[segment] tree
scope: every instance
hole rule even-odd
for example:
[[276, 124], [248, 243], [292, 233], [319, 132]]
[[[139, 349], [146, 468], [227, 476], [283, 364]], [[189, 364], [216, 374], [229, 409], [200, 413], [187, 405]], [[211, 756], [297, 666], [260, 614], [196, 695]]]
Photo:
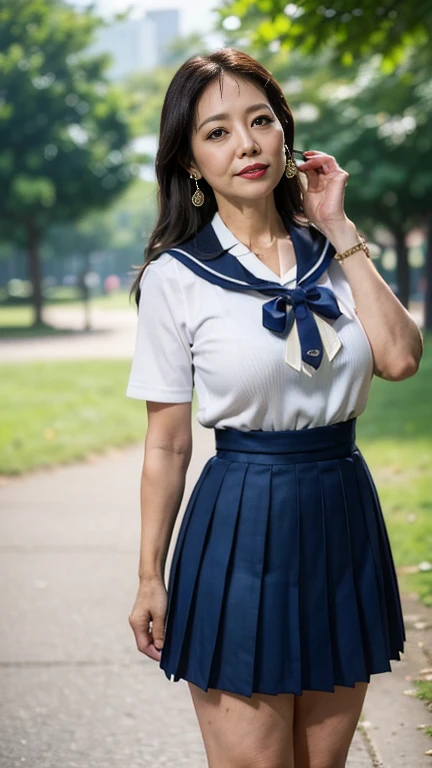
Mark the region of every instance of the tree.
[[406, 57], [406, 68], [385, 76], [373, 60], [356, 67], [336, 66], [323, 54], [312, 62], [304, 58], [300, 70], [302, 74], [301, 87], [294, 88], [296, 71], [294, 61], [289, 68], [294, 77], [283, 84], [296, 118], [296, 148], [319, 148], [332, 154], [351, 175], [346, 194], [347, 212], [372, 237], [377, 225], [382, 225], [392, 234], [397, 254], [397, 278], [399, 299], [407, 306], [410, 292], [409, 279], [408, 250], [405, 242], [407, 233], [415, 226], [426, 227], [431, 215], [432, 179], [428, 169], [432, 163], [432, 138], [430, 134], [432, 107], [424, 81], [422, 57], [412, 50]]
[[[285, 49], [296, 49], [307, 55], [312, 55], [324, 47], [330, 47], [334, 55], [340, 62], [348, 64], [375, 51], [383, 54], [385, 66], [390, 70], [403, 60], [406, 47], [412, 46], [429, 48], [429, 31], [432, 26], [432, 5], [429, 0], [418, 0], [414, 3], [409, 3], [404, 0], [364, 0], [360, 3], [356, 0], [333, 0], [325, 4], [320, 0], [299, 0], [295, 3], [288, 3], [284, 0], [226, 0], [219, 9], [221, 28], [232, 30], [231, 38], [234, 42], [240, 37], [261, 48], [277, 42]], [[237, 18], [240, 23], [236, 25], [226, 21], [230, 17]]]
[[[143, 264], [145, 246], [157, 216], [157, 190], [155, 182], [136, 179], [122, 196], [107, 209], [93, 211], [76, 223], [70, 224], [58, 224], [51, 227], [45, 240], [43, 254], [46, 259], [51, 259], [54, 254], [62, 259], [66, 259], [71, 254], [80, 254], [83, 263], [89, 261], [93, 270], [92, 260], [95, 252], [103, 253], [109, 258], [113, 270], [122, 277], [131, 272], [132, 266]], [[103, 274], [106, 268], [105, 263], [95, 268]]]
[[57, 0], [0, 0], [0, 238], [20, 243], [27, 248], [29, 277], [33, 286], [34, 324], [42, 323], [42, 303], [40, 248], [46, 232], [55, 222], [75, 222], [89, 211], [107, 206], [127, 187], [139, 169], [129, 144], [131, 137], [129, 122], [133, 107], [130, 96], [110, 84], [105, 74], [109, 61], [107, 55], [91, 56], [87, 50], [95, 31], [103, 22], [90, 10], [79, 13]]
[[[287, 52], [295, 51], [318, 67], [320, 50], [327, 52], [331, 62], [351, 68], [357, 68], [371, 60], [383, 76], [375, 75], [373, 84], [360, 89], [361, 98], [346, 106], [358, 118], [352, 122], [351, 129], [356, 140], [351, 142], [351, 159], [362, 176], [363, 187], [361, 196], [352, 195], [353, 184], [348, 188], [347, 201], [355, 197], [357, 215], [360, 211], [365, 221], [380, 218], [393, 231], [398, 259], [398, 279], [402, 301], [407, 301], [409, 276], [405, 235], [409, 226], [416, 222], [423, 224], [427, 231], [425, 327], [432, 330], [432, 206], [430, 202], [431, 183], [428, 172], [432, 147], [432, 105], [430, 95], [432, 56], [428, 30], [432, 23], [432, 4], [427, 0], [412, 4], [397, 0], [368, 0], [360, 4], [355, 0], [334, 0], [327, 6], [320, 0], [300, 0], [296, 3], [287, 3], [283, 0], [225, 0], [220, 12], [220, 26], [225, 29], [230, 44], [246, 46], [252, 42], [262, 59], [278, 49], [285, 58], [285, 70], [289, 69]], [[335, 129], [333, 142], [345, 143], [348, 125], [341, 136]], [[374, 133], [384, 139], [381, 153], [374, 153], [379, 148], [373, 137]], [[381, 192], [378, 201], [371, 188]], [[381, 189], [380, 180], [391, 186]], [[362, 122], [364, 130], [360, 136], [358, 129]], [[369, 130], [363, 118], [370, 118]], [[388, 125], [379, 125], [382, 117]]]
[[167, 89], [176, 71], [186, 59], [194, 55], [207, 53], [208, 49], [205, 40], [195, 33], [189, 36], [176, 38], [169, 46], [164, 57], [164, 64], [153, 69], [135, 73], [126, 78], [123, 84], [128, 93], [135, 99], [136, 104], [132, 128], [135, 135], [140, 136], [149, 134], [158, 135], [159, 130], [161, 110]]

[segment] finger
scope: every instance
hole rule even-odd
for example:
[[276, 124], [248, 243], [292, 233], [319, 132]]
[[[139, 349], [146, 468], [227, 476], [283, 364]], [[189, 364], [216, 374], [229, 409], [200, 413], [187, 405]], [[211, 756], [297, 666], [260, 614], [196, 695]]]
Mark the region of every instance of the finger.
[[135, 638], [137, 647], [141, 652], [145, 652], [148, 647], [152, 644], [152, 637], [148, 615], [137, 617], [132, 613], [129, 617], [129, 623], [133, 631]]
[[162, 650], [164, 642], [165, 627], [164, 624], [164, 617], [156, 617], [153, 619], [152, 634], [152, 641], [156, 649]]
[[325, 152], [318, 150], [307, 150], [303, 152], [304, 157], [305, 156], [309, 155], [312, 157], [320, 156], [324, 156], [329, 158], [336, 159], [332, 156]]
[[[316, 171], [302, 171], [301, 176], [299, 173], [299, 178], [307, 180], [306, 184], [307, 184], [306, 188], [310, 190], [317, 188], [319, 184], [320, 176]], [[300, 171], [300, 167], [298, 170]]]
[[314, 170], [321, 172], [327, 173], [339, 169], [339, 167], [335, 159], [328, 155], [322, 154], [318, 156], [316, 155], [306, 160], [300, 167], [299, 165], [299, 170]]
[[134, 635], [137, 647], [140, 652], [147, 652], [148, 648], [152, 645], [152, 637], [150, 632], [142, 626], [133, 626]]
[[144, 654], [150, 658], [154, 660], [160, 660], [161, 651], [155, 647], [151, 634], [141, 628], [134, 630], [134, 631], [137, 648], [140, 652]]

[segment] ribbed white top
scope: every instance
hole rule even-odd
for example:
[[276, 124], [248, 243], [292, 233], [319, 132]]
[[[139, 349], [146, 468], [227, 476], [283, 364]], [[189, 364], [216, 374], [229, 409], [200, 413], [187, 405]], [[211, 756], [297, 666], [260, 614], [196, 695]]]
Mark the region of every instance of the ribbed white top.
[[[262, 326], [262, 305], [269, 297], [253, 292], [241, 293], [227, 290], [205, 281], [165, 252], [147, 267], [142, 278], [135, 351], [126, 395], [132, 398], [169, 403], [190, 401], [195, 385], [198, 402], [198, 422], [207, 427], [274, 430], [297, 429], [326, 425], [358, 416], [365, 408], [372, 378], [373, 362], [369, 341], [356, 314], [352, 292], [342, 267], [335, 260], [317, 282], [334, 290], [342, 314], [332, 325], [339, 335], [342, 347], [330, 363], [325, 353], [320, 368], [313, 376], [295, 370], [285, 363], [286, 339]], [[292, 267], [280, 278], [233, 236], [217, 213], [211, 223], [222, 246], [229, 249], [250, 272], [259, 277], [294, 288], [296, 280], [296, 266]]]

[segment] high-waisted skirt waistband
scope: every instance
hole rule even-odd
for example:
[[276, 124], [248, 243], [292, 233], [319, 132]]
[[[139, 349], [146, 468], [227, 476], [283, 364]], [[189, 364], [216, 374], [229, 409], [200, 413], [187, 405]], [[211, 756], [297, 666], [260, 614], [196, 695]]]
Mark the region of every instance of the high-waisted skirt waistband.
[[391, 671], [390, 659], [399, 659], [404, 647], [404, 625], [395, 569], [378, 496], [367, 465], [355, 443], [355, 419], [326, 426], [296, 431], [242, 431], [234, 429], [216, 430], [216, 453], [206, 462], [190, 496], [179, 530], [170, 571], [164, 644], [160, 664], [168, 678], [188, 680], [204, 690], [218, 689], [243, 695], [291, 693], [301, 695], [303, 690], [334, 691], [336, 686], [354, 686], [358, 682], [370, 682], [370, 674]]
[[231, 428], [214, 430], [217, 457], [231, 461], [268, 464], [288, 464], [319, 461], [344, 457], [350, 455], [357, 450], [356, 442], [356, 417], [349, 420], [329, 425], [298, 430], [264, 431], [260, 430], [244, 431]]

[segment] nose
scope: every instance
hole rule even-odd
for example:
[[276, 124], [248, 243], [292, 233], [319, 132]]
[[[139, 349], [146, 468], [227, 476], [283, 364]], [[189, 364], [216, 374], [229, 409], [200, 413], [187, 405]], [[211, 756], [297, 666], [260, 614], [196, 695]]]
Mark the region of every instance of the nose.
[[248, 131], [243, 131], [238, 135], [237, 148], [237, 156], [240, 158], [251, 155], [260, 154], [260, 148], [255, 139]]

